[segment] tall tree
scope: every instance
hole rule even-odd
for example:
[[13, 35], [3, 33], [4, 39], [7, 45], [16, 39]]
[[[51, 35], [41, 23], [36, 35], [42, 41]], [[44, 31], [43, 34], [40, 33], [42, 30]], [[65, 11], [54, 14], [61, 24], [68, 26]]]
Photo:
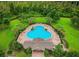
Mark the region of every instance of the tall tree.
[[78, 28], [79, 26], [79, 17], [77, 16], [73, 16], [71, 20], [72, 24], [73, 25]]

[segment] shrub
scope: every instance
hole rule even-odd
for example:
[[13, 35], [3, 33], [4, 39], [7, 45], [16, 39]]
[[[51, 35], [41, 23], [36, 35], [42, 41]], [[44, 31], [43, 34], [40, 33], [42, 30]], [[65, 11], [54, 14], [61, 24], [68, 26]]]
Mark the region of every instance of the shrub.
[[3, 30], [7, 29], [8, 27], [9, 29], [9, 25], [4, 24], [0, 24], [0, 31]]
[[45, 49], [44, 54], [44, 56], [49, 57], [47, 56], [52, 56], [52, 51], [47, 49]]
[[64, 56], [65, 52], [62, 47], [61, 45], [57, 45], [53, 50], [52, 52], [52, 56], [60, 57]]
[[20, 43], [16, 42], [14, 42], [14, 46], [15, 50], [17, 50], [18, 51], [23, 49], [23, 47]]
[[20, 43], [16, 42], [18, 41], [14, 39], [11, 43], [10, 42], [9, 48], [12, 52], [12, 50], [20, 51], [24, 48], [23, 47]]
[[11, 3], [9, 4], [10, 12], [10, 13], [14, 15], [18, 15], [19, 13], [17, 9], [19, 9], [13, 4], [15, 3]]
[[12, 50], [10, 48], [7, 52], [7, 54], [12, 54]]
[[79, 52], [71, 51], [67, 52], [65, 54], [66, 57], [79, 57]]
[[44, 54], [46, 57], [51, 56], [60, 57], [65, 56], [65, 54], [66, 50], [65, 52], [60, 44], [58, 45], [54, 48], [52, 49], [54, 50], [51, 50], [45, 49]]
[[73, 16], [71, 19], [72, 25], [74, 25], [74, 27], [79, 28], [79, 17], [77, 16]]
[[0, 49], [0, 57], [4, 57], [5, 56], [5, 52], [4, 51]]
[[48, 13], [47, 16], [52, 18], [52, 22], [54, 23], [57, 22], [58, 19], [59, 21], [60, 17], [60, 16], [58, 12], [54, 9]]
[[32, 49], [30, 48], [26, 48], [28, 49], [24, 49], [24, 52], [27, 54], [25, 55], [30, 55], [30, 57], [32, 53]]

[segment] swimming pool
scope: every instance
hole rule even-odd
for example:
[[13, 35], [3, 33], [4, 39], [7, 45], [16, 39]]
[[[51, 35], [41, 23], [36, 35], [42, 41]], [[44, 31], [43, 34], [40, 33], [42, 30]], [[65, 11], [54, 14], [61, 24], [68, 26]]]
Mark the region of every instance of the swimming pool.
[[28, 37], [32, 39], [30, 40], [39, 39], [49, 40], [47, 39], [51, 38], [51, 33], [44, 28], [44, 26], [36, 26], [32, 28], [31, 31], [27, 32], [26, 35]]

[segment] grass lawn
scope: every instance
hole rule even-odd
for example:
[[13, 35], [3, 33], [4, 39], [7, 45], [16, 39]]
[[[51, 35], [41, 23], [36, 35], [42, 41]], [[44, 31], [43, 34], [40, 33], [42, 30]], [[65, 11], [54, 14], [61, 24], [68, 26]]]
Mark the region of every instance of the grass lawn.
[[14, 20], [10, 22], [10, 28], [0, 31], [0, 48], [5, 49], [7, 49], [9, 45], [9, 44], [14, 38], [14, 32], [11, 30], [14, 30], [15, 32], [15, 30], [23, 27], [25, 25], [23, 24], [18, 20]]
[[18, 52], [16, 52], [16, 57], [30, 57], [31, 55], [32, 54], [27, 54], [22, 51]]
[[65, 38], [68, 43], [69, 47], [69, 50], [72, 51], [78, 51], [79, 53], [79, 30], [77, 30], [71, 26], [71, 23], [70, 18], [61, 18], [56, 25], [55, 23], [54, 26], [59, 29], [60, 28], [62, 28], [65, 32]]
[[[6, 52], [6, 50], [9, 46], [9, 45], [14, 38], [15, 38], [14, 33], [15, 30], [16, 32], [16, 29], [20, 29], [25, 26], [26, 28], [27, 23], [26, 25], [22, 23], [18, 20], [14, 20], [10, 22], [10, 24], [9, 28], [4, 30], [0, 31], [0, 49], [5, 49]], [[25, 56], [29, 56], [31, 55], [27, 55], [23, 52], [19, 52], [15, 55], [19, 57], [21, 56], [21, 57]]]
[[33, 17], [31, 20], [33, 20], [30, 22], [35, 23], [47, 23], [48, 21], [49, 20], [45, 18], [47, 17], [35, 17], [37, 18]]
[[27, 23], [25, 24], [20, 21], [17, 19], [15, 20], [14, 20], [10, 22], [10, 26], [11, 30], [15, 30], [14, 31], [22, 28], [27, 26]]
[[13, 33], [10, 29], [5, 29], [7, 30], [0, 31], [0, 48], [5, 49], [7, 49], [9, 45], [9, 44], [12, 40], [14, 38], [14, 34]]

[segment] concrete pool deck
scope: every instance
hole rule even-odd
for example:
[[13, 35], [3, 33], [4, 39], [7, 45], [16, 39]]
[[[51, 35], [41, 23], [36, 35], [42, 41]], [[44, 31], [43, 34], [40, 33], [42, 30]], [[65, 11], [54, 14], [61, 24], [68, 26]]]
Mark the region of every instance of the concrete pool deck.
[[[44, 26], [44, 28], [45, 28], [52, 34], [50, 39], [46, 41], [48, 42], [52, 42], [54, 44], [52, 45], [57, 45], [61, 43], [59, 36], [52, 27], [46, 24], [35, 24], [31, 25], [24, 30], [19, 36], [17, 40], [18, 42], [22, 44], [25, 49], [24, 43], [27, 42], [31, 42], [30, 38], [31, 39], [32, 38], [26, 37], [25, 38], [25, 33], [26, 35], [28, 31], [29, 32], [32, 28], [32, 27], [39, 26]], [[38, 43], [38, 42], [37, 41], [37, 43]]]

